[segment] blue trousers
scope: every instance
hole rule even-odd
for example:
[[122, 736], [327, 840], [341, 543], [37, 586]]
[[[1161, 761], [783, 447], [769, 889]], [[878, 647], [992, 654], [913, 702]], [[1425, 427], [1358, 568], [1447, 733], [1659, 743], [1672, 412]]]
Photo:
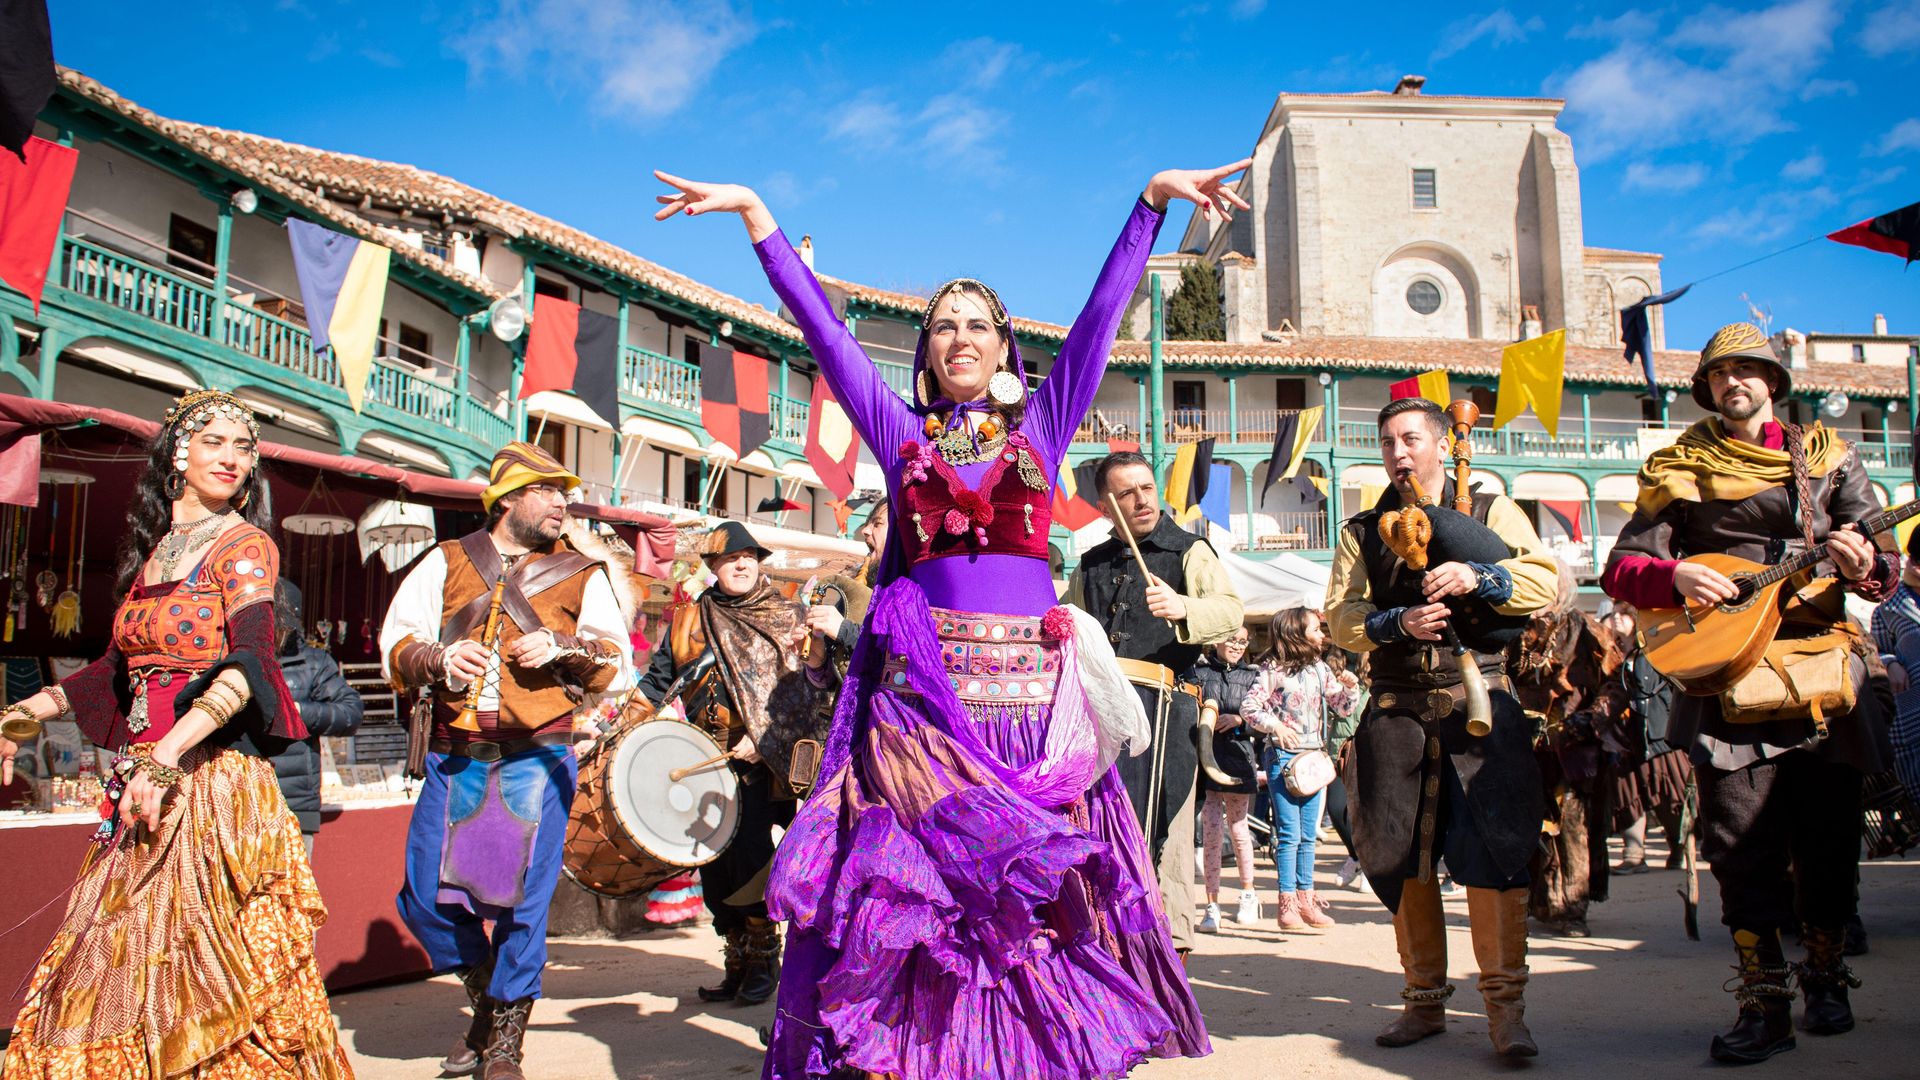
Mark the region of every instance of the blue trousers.
[[495, 967], [487, 993], [498, 1000], [508, 1002], [541, 996], [549, 907], [562, 865], [565, 830], [577, 780], [577, 760], [566, 747], [540, 747], [505, 760], [543, 755], [552, 759], [521, 902], [495, 921], [490, 938], [483, 919], [463, 906], [438, 902], [451, 774], [486, 764], [433, 752], [426, 757], [426, 775], [410, 821], [406, 857], [406, 879], [396, 901], [400, 916], [426, 950], [435, 974], [482, 965], [493, 959]]
[[1273, 806], [1277, 853], [1276, 860], [1280, 893], [1313, 890], [1313, 875], [1319, 825], [1326, 798], [1325, 788], [1306, 798], [1294, 796], [1287, 789], [1284, 777], [1285, 768], [1296, 754], [1283, 750], [1276, 750], [1268, 770], [1268, 788]]

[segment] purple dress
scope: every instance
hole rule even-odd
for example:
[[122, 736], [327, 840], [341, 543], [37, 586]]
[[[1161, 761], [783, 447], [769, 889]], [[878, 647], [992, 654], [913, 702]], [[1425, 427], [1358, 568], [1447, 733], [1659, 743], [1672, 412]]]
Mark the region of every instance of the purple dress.
[[[946, 551], [930, 556], [908, 487], [929, 482], [911, 453], [925, 417], [888, 387], [786, 240], [779, 232], [756, 245], [767, 276], [800, 326], [835, 396], [886, 470], [894, 524], [882, 576], [844, 685], [816, 790], [799, 811], [775, 858], [767, 887], [768, 910], [790, 927], [765, 1077], [796, 1078], [852, 1069], [909, 1077], [1120, 1077], [1146, 1056], [1205, 1056], [1211, 1045], [1171, 940], [1143, 840], [1116, 771], [1095, 760], [1088, 704], [1062, 614], [1042, 618], [1057, 602], [1045, 551], [1046, 516], [999, 498], [1000, 528], [955, 533]], [[1122, 311], [1144, 268], [1163, 215], [1138, 202], [1047, 378], [1030, 398], [1020, 431], [1021, 475], [1043, 511], [1071, 436], [1093, 400]], [[949, 471], [937, 464], [964, 506], [979, 508], [990, 485], [1020, 489], [1009, 465], [977, 463]], [[991, 702], [980, 680], [953, 675], [968, 631], [995, 644]], [[1018, 678], [1000, 679], [1000, 655]]]

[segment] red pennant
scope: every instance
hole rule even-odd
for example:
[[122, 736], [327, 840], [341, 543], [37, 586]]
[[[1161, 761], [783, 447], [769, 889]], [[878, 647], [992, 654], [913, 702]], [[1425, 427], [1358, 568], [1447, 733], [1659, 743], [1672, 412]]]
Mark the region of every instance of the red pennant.
[[855, 489], [855, 471], [860, 443], [853, 429], [850, 417], [836, 399], [824, 378], [816, 377], [813, 384], [804, 452], [806, 459], [829, 491], [838, 499], [845, 500]]
[[37, 314], [53, 252], [68, 200], [78, 157], [77, 150], [36, 137], [27, 140], [22, 161], [9, 154], [0, 154], [0, 281], [29, 297]]

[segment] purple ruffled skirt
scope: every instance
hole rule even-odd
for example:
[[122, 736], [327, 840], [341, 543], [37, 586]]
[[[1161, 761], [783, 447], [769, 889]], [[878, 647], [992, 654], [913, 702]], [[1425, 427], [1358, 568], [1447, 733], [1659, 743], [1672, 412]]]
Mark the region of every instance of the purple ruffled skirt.
[[[765, 1077], [798, 1078], [846, 1069], [918, 1077], [1120, 1077], [1147, 1056], [1201, 1056], [1211, 1052], [1204, 1025], [1171, 942], [1142, 839], [1116, 771], [1110, 768], [1063, 806], [1043, 807], [1024, 795], [1009, 774], [1060, 751], [1048, 737], [1054, 706], [1036, 703], [964, 706], [874, 678], [874, 689], [852, 684], [861, 733], [844, 762], [806, 801], [779, 847], [767, 889], [770, 912], [790, 927]], [[923, 641], [906, 652], [927, 667], [940, 663]], [[1070, 658], [1061, 673], [1061, 693], [1072, 693], [1077, 672]]]

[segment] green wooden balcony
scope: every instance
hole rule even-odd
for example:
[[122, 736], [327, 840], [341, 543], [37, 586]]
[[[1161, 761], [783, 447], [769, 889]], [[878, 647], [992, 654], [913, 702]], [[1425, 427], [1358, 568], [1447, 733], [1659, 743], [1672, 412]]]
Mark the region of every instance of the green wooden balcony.
[[[255, 385], [322, 412], [335, 424], [342, 450], [352, 452], [363, 434], [383, 429], [442, 454], [457, 476], [512, 438], [512, 420], [475, 397], [409, 366], [382, 358], [374, 361], [360, 415], [353, 414], [330, 350], [316, 352], [307, 328], [234, 300], [222, 304], [215, 289], [184, 274], [77, 237], [63, 235], [39, 320], [62, 329], [67, 343], [90, 336], [125, 341], [185, 367], [204, 383], [230, 386]], [[7, 293], [0, 309], [17, 299]]]

